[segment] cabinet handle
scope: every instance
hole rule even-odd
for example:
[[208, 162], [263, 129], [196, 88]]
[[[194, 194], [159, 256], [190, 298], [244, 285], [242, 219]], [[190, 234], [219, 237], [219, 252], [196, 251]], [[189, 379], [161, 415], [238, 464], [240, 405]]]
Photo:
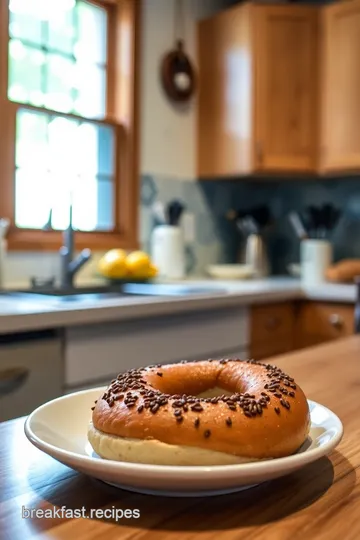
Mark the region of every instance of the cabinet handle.
[[13, 392], [24, 384], [28, 377], [29, 373], [29, 369], [18, 367], [20, 368], [7, 369], [0, 371], [0, 396], [2, 396]]
[[261, 142], [257, 142], [256, 145], [256, 157], [259, 164], [261, 164], [263, 161], [263, 146]]
[[342, 328], [344, 323], [343, 319], [340, 315], [336, 314], [331, 314], [329, 317], [329, 323], [335, 328], [340, 329]]

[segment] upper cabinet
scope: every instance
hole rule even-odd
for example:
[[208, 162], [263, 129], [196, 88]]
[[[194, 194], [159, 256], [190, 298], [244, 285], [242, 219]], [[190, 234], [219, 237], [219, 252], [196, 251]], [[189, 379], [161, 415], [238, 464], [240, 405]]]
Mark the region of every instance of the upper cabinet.
[[199, 23], [198, 32], [199, 76], [199, 98], [197, 131], [198, 141], [198, 176], [203, 177], [226, 176], [255, 173], [295, 172], [302, 173], [315, 172], [317, 167], [318, 145], [318, 77], [319, 13], [318, 8], [292, 5], [266, 5], [242, 4]]
[[254, 131], [253, 129], [255, 146], [254, 167], [255, 171], [314, 172], [317, 165], [318, 122], [317, 118], [318, 108], [317, 102], [318, 44], [318, 10], [311, 7], [291, 6], [256, 6], [254, 10]]
[[322, 53], [322, 83], [321, 102], [322, 106], [321, 139], [321, 158], [320, 167], [323, 172], [335, 172], [356, 170], [360, 170], [360, 0], [354, 0], [325, 7], [322, 13], [322, 30], [323, 34]]

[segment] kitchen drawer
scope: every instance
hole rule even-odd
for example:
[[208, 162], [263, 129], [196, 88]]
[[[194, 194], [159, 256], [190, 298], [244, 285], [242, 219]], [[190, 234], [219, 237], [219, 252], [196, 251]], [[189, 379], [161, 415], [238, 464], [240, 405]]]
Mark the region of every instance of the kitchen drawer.
[[310, 302], [301, 304], [298, 310], [296, 321], [296, 345], [299, 347], [309, 346], [315, 344], [352, 335], [354, 332], [354, 306], [349, 304], [327, 303]]
[[63, 377], [61, 338], [44, 333], [36, 333], [28, 335], [1, 336], [0, 343], [0, 422], [29, 414], [36, 408], [46, 402], [62, 395]]
[[278, 339], [284, 336], [293, 336], [294, 324], [294, 308], [293, 303], [280, 303], [257, 306], [253, 306], [251, 313], [251, 337], [250, 341], [252, 347], [266, 343], [272, 342], [276, 343]]
[[119, 373], [130, 369], [157, 363], [171, 363], [183, 360], [193, 360], [206, 359], [212, 356], [229, 356], [235, 351], [247, 351], [248, 343], [248, 310], [243, 308], [216, 310], [166, 317], [160, 317], [143, 320], [111, 322], [113, 323], [67, 328], [66, 333], [65, 364], [65, 383], [66, 389], [89, 385], [96, 382], [107, 381]]
[[[112, 377], [110, 375], [91, 383], [86, 382], [88, 383], [68, 387], [65, 389], [64, 394], [69, 394], [75, 392], [86, 390], [93, 389], [100, 387], [107, 387]], [[243, 360], [247, 360], [249, 358], [247, 349], [240, 349], [230, 350], [226, 349], [220, 355], [218, 350], [215, 354], [210, 352], [205, 356], [208, 358], [218, 359], [227, 358], [235, 358]], [[193, 361], [204, 360], [204, 355], [199, 356], [201, 357], [188, 358], [189, 361]]]

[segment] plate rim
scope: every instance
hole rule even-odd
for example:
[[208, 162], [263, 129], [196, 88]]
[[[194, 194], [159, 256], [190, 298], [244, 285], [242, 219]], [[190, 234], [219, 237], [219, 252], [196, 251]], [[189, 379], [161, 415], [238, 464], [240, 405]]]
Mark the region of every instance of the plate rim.
[[26, 419], [24, 425], [24, 431], [27, 438], [35, 447], [66, 465], [69, 462], [80, 467], [87, 464], [87, 468], [91, 468], [94, 472], [115, 471], [143, 473], [151, 471], [158, 476], [165, 476], [170, 473], [174, 475], [189, 476], [195, 474], [204, 476], [210, 473], [215, 477], [234, 474], [245, 470], [247, 474], [265, 472], [270, 465], [274, 472], [282, 471], [287, 464], [301, 467], [326, 455], [341, 443], [344, 432], [344, 427], [339, 417], [331, 410], [325, 406], [313, 400], [307, 399], [310, 408], [314, 406], [319, 406], [326, 410], [333, 418], [337, 424], [337, 433], [328, 441], [321, 446], [312, 449], [305, 452], [293, 454], [285, 457], [254, 462], [223, 465], [201, 465], [191, 466], [147, 464], [100, 459], [61, 448], [43, 440], [34, 433], [31, 427], [31, 422], [40, 411], [57, 402], [70, 399], [80, 395], [95, 392], [101, 393], [107, 386], [101, 386], [96, 388], [86, 389], [64, 395], [49, 401], [36, 408]]

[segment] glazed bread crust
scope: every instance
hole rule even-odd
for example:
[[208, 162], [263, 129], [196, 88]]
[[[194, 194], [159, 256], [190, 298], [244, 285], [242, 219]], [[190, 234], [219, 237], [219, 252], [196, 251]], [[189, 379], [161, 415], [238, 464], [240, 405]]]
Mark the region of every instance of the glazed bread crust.
[[[302, 390], [294, 380], [276, 367], [255, 362], [231, 359], [222, 361], [213, 360], [156, 366], [138, 369], [119, 375], [97, 401], [92, 414], [92, 423], [89, 429], [89, 439], [95, 451], [101, 456], [101, 435], [110, 435], [134, 442], [134, 452], [124, 459], [123, 451], [119, 450], [118, 460], [147, 462], [143, 452], [137, 454], [135, 441], [150, 441], [162, 443], [171, 447], [187, 447], [227, 454], [237, 458], [252, 460], [277, 458], [293, 454], [306, 440], [310, 427], [310, 415], [307, 400]], [[205, 392], [211, 392], [217, 388], [223, 395], [211, 398], [197, 397]], [[160, 452], [159, 457], [152, 456], [152, 462], [172, 462]], [[178, 464], [174, 456], [173, 464]]]

